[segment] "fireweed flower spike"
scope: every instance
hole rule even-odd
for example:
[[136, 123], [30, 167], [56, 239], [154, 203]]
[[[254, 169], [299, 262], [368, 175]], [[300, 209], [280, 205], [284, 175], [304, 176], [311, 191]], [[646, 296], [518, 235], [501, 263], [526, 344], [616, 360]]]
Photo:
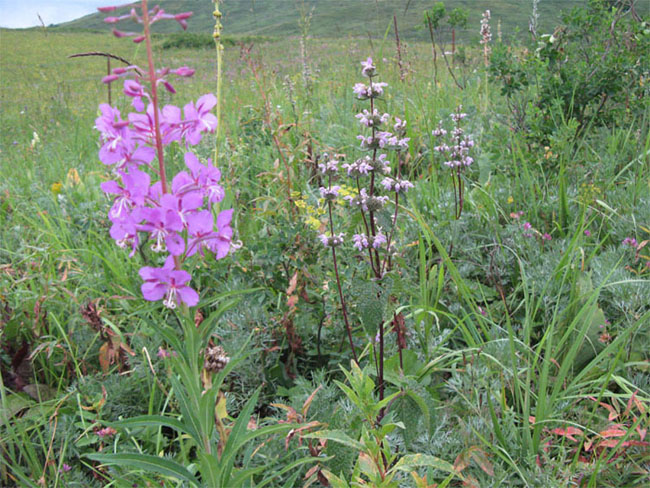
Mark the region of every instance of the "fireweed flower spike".
[[[133, 257], [143, 235], [150, 241], [151, 250], [166, 257], [164, 267], [143, 267], [139, 273], [145, 283], [140, 288], [145, 299], [151, 301], [163, 300], [165, 307], [174, 308], [181, 304], [192, 306], [198, 304], [199, 294], [188, 285], [192, 277], [188, 271], [181, 269], [188, 259], [197, 254], [204, 256], [209, 253], [222, 260], [233, 248], [232, 209], [218, 211], [212, 208], [224, 199], [225, 192], [220, 183], [221, 173], [209, 160], [204, 165], [190, 149], [201, 141], [204, 135], [215, 131], [218, 121], [212, 110], [217, 102], [215, 95], [207, 94], [181, 108], [173, 105], [158, 106], [157, 87], [163, 87], [172, 94], [176, 92], [169, 80], [170, 76], [191, 77], [195, 71], [188, 66], [158, 69], [154, 68], [148, 29], [154, 23], [165, 19], [177, 21], [184, 29], [191, 12], [173, 15], [158, 7], [148, 10], [144, 0], [140, 12], [135, 7], [126, 15], [104, 19], [113, 25], [125, 19], [131, 19], [144, 26], [145, 36], [115, 30], [116, 37], [135, 37], [134, 42], [146, 40], [149, 65], [147, 71], [134, 66], [116, 68], [103, 81], [109, 84], [123, 77], [123, 94], [131, 99], [134, 111], [123, 117], [119, 110], [106, 104], [100, 105], [95, 127], [101, 133], [99, 159], [114, 171], [114, 179], [101, 184], [102, 191], [114, 198], [109, 215], [112, 225], [110, 234], [120, 247], [130, 247]], [[184, 149], [185, 170], [175, 175], [168, 184], [163, 149], [175, 141]], [[108, 12], [116, 9], [107, 6], [99, 11]], [[159, 164], [155, 169], [150, 166], [156, 158]], [[152, 182], [152, 174], [156, 174], [159, 179]]]

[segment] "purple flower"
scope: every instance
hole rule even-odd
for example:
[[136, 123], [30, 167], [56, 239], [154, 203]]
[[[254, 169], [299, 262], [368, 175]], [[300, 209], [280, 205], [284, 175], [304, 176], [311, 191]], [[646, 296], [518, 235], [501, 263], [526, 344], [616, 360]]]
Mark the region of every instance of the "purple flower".
[[362, 61], [361, 63], [362, 67], [362, 75], [370, 78], [370, 77], [374, 76], [376, 69], [376, 68], [371, 57], [368, 57], [366, 61]]
[[154, 241], [151, 250], [155, 252], [169, 251], [171, 255], [176, 256], [183, 254], [185, 247], [185, 242], [178, 233], [182, 231], [184, 226], [182, 221], [178, 214], [172, 210], [161, 208], [143, 208], [142, 215], [146, 222], [145, 224], [141, 225], [141, 230], [148, 232]]
[[369, 246], [369, 242], [368, 237], [364, 234], [355, 234], [353, 237], [354, 247], [361, 251], [368, 248]]
[[339, 246], [343, 243], [344, 235], [343, 233], [337, 234], [339, 235], [328, 236], [324, 234], [319, 235], [319, 239], [325, 247], [334, 247]]
[[191, 280], [190, 274], [186, 271], [173, 269], [173, 260], [171, 255], [167, 260], [163, 268], [144, 267], [140, 269], [139, 274], [145, 282], [141, 285], [141, 290], [145, 299], [149, 301], [158, 301], [164, 297], [163, 304], [170, 309], [174, 309], [180, 303], [184, 303], [189, 306], [193, 306], [197, 304], [199, 300], [197, 292], [185, 284]]
[[[335, 159], [328, 159], [325, 154], [326, 160], [324, 163], [319, 163], [319, 171], [323, 174], [334, 175], [338, 173], [338, 165], [339, 161]], [[347, 165], [343, 165], [344, 167]]]
[[201, 139], [202, 132], [210, 132], [214, 131], [217, 125], [217, 118], [210, 112], [217, 102], [216, 97], [212, 94], [207, 94], [198, 99], [196, 105], [189, 103], [184, 107], [185, 120], [184, 133], [186, 140], [189, 144], [194, 145], [198, 143]]
[[532, 226], [529, 222], [525, 222], [523, 225], [524, 230], [529, 230], [533, 227]]
[[545, 233], [542, 235], [542, 239], [546, 241], [548, 241], [552, 240], [551, 234]]
[[591, 235], [590, 229], [589, 231], [588, 229], [584, 231], [584, 235], [587, 237], [590, 237]]
[[387, 176], [381, 183], [386, 191], [393, 191], [397, 193], [404, 193], [415, 186], [407, 180], [398, 180], [388, 177]]
[[635, 238], [626, 237], [622, 242], [622, 245], [631, 247], [636, 249], [638, 245], [638, 244]]
[[368, 127], [375, 127], [375, 128], [388, 121], [390, 117], [389, 114], [385, 113], [382, 116], [375, 108], [371, 114], [367, 109], [364, 109], [362, 113], [360, 113], [355, 116], [363, 126]]
[[379, 231], [373, 238], [372, 240], [372, 244], [373, 248], [378, 249], [387, 243], [387, 239], [385, 235]]
[[320, 187], [319, 190], [321, 197], [322, 198], [329, 201], [335, 201], [338, 196], [340, 188], [340, 186], [336, 185], [328, 188], [322, 187]]
[[121, 217], [124, 211], [129, 212], [132, 208], [144, 205], [145, 199], [149, 191], [150, 176], [146, 173], [132, 168], [128, 173], [120, 172], [123, 186], [115, 181], [109, 181], [105, 182], [100, 185], [101, 189], [106, 193], [117, 195], [108, 216], [112, 219], [117, 219]]
[[139, 112], [143, 111], [145, 107], [142, 98], [145, 97], [149, 98], [144, 89], [140, 83], [134, 80], [127, 79], [124, 83], [124, 94], [128, 96], [133, 98], [132, 106]]
[[63, 473], [66, 473], [72, 470], [72, 467], [66, 463], [63, 463], [63, 464], [60, 471]]

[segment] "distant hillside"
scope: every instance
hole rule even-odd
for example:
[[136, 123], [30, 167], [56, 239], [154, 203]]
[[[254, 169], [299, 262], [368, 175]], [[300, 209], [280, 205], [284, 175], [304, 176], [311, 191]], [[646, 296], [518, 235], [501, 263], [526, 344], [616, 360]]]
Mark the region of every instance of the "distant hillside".
[[[383, 37], [392, 22], [393, 13], [397, 16], [401, 38], [427, 40], [429, 33], [422, 28], [422, 12], [434, 5], [432, 0], [226, 0], [222, 4], [224, 35], [300, 36], [301, 11], [312, 15], [308, 35], [315, 37]], [[446, 0], [445, 4], [448, 11], [459, 6], [469, 10], [468, 27], [458, 33], [460, 39], [471, 40], [478, 38], [479, 25], [482, 12], [487, 9], [491, 9], [493, 34], [496, 35], [498, 22], [504, 37], [526, 33], [532, 9], [532, 0]], [[162, 0], [151, 4], [159, 3], [167, 12], [176, 13], [189, 10], [194, 12], [194, 17], [190, 19], [188, 32], [212, 32], [213, 24], [212, 17], [213, 3], [207, 0]], [[550, 31], [559, 22], [562, 11], [586, 4], [587, 0], [540, 0], [538, 4], [540, 31]], [[111, 29], [103, 21], [104, 15], [98, 13], [56, 26], [65, 29]], [[181, 28], [174, 22], [161, 22], [154, 27], [157, 32], [178, 32]], [[637, 8], [646, 14], [650, 8], [650, 0], [640, 0]], [[136, 28], [125, 23], [120, 28], [126, 30]], [[130, 7], [119, 8], [118, 13], [127, 13]]]

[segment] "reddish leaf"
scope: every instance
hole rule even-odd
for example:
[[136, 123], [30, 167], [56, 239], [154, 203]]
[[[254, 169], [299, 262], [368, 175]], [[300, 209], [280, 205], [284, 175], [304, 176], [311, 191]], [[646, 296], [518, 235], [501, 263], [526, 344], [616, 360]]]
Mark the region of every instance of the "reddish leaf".
[[616, 427], [612, 427], [602, 431], [598, 434], [604, 438], [617, 437], [621, 437], [625, 435], [626, 431]]
[[579, 429], [571, 426], [566, 428], [557, 428], [550, 431], [553, 433], [565, 437], [575, 442], [578, 440], [573, 435], [583, 435], [583, 432]]

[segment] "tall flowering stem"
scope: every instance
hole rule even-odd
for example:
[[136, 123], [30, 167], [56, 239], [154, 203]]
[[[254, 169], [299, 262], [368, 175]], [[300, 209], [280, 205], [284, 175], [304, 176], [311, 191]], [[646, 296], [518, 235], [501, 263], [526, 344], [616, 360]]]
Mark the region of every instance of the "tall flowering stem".
[[485, 76], [485, 111], [487, 112], [489, 97], [489, 89], [487, 68], [489, 67], [489, 62], [490, 48], [489, 44], [492, 39], [491, 29], [489, 23], [491, 16], [490, 10], [486, 10], [482, 15], [480, 32], [481, 36], [480, 42], [483, 46], [484, 64], [486, 69]]
[[[213, 15], [215, 22], [213, 34], [215, 45], [217, 60], [217, 101], [216, 112], [217, 120], [221, 120], [221, 95], [222, 75], [223, 47], [221, 43], [221, 33], [222, 27], [221, 20], [222, 14], [219, 8], [220, 0], [214, 0], [215, 8]], [[216, 129], [215, 139], [214, 158], [216, 163], [218, 160], [218, 146], [220, 137], [220, 125], [218, 125]]]
[[[401, 179], [400, 170], [401, 153], [407, 149], [409, 140], [406, 136], [406, 122], [395, 117], [392, 133], [383, 129], [392, 117], [387, 113], [381, 113], [377, 108], [377, 102], [383, 95], [386, 83], [372, 81], [376, 76], [376, 68], [372, 59], [362, 62], [362, 75], [368, 78], [368, 84], [358, 83], [354, 86], [353, 90], [359, 100], [369, 100], [370, 107], [355, 116], [363, 128], [370, 129], [370, 135], [359, 134], [360, 147], [366, 154], [353, 162], [341, 165], [348, 175], [355, 183], [358, 194], [344, 197], [352, 208], [360, 213], [363, 227], [361, 232], [353, 235], [353, 247], [366, 255], [373, 281], [380, 284], [391, 265], [390, 257], [394, 250], [392, 243], [396, 227], [399, 204], [399, 195], [414, 187], [409, 181]], [[343, 244], [344, 234], [334, 235], [332, 204], [338, 197], [340, 187], [332, 184], [339, 171], [338, 161], [329, 160], [319, 166], [321, 173], [328, 176], [328, 187], [320, 187], [321, 197], [327, 202], [328, 208], [330, 235], [321, 234], [320, 239], [325, 246], [332, 247], [337, 284], [349, 338], [352, 345], [351, 330], [342, 292], [334, 248]], [[373, 340], [373, 352], [377, 369], [378, 385], [380, 399], [384, 399], [384, 372], [383, 368], [385, 347], [383, 319], [378, 326], [377, 336]], [[391, 200], [392, 195], [395, 208], [388, 239], [378, 223], [377, 216]], [[391, 164], [385, 152], [391, 150], [397, 153], [397, 171], [395, 177], [391, 177]], [[378, 346], [378, 358], [375, 346]], [[379, 416], [383, 417], [385, 410]]]
[[[165, 255], [163, 267], [142, 267], [139, 273], [144, 282], [141, 287], [144, 298], [150, 301], [161, 300], [167, 308], [195, 306], [199, 300], [198, 293], [190, 287], [191, 274], [182, 268], [197, 255], [212, 255], [218, 260], [230, 253], [232, 210], [224, 210], [215, 215], [214, 208], [226, 195], [220, 183], [221, 172], [208, 160], [204, 165], [190, 149], [199, 143], [205, 133], [214, 132], [217, 126], [217, 119], [211, 112], [217, 101], [213, 94], [205, 95], [181, 108], [171, 105], [160, 108], [158, 88], [162, 86], [171, 94], [176, 91], [169, 80], [170, 76], [191, 77], [195, 71], [188, 67], [155, 69], [151, 39], [151, 25], [161, 20], [176, 20], [184, 29], [192, 13], [169, 14], [157, 6], [149, 11], [146, 0], [142, 0], [140, 15], [134, 6], [127, 15], [105, 18], [106, 23], [115, 24], [128, 18], [143, 25], [144, 34], [112, 30], [117, 37], [133, 37], [136, 43], [145, 42], [148, 67], [147, 71], [134, 66], [114, 68], [103, 80], [107, 84], [124, 78], [123, 94], [132, 99], [133, 111], [123, 120], [119, 110], [107, 104], [100, 105], [101, 116], [95, 120], [95, 126], [101, 134], [100, 160], [112, 170], [115, 179], [101, 184], [102, 190], [114, 199], [109, 215], [112, 225], [110, 233], [120, 247], [130, 247], [132, 257], [143, 238], [152, 242], [151, 251]], [[184, 149], [185, 170], [178, 173], [170, 180], [165, 169], [165, 147], [175, 143]], [[158, 171], [150, 167], [155, 158], [158, 162]], [[112, 12], [116, 7], [105, 7], [102, 12]], [[158, 176], [158, 181], [153, 181], [150, 172]]]
[[168, 193], [167, 182], [165, 167], [163, 144], [160, 126], [160, 117], [158, 107], [158, 103], [157, 82], [151, 42], [149, 12], [147, 4], [147, 0], [142, 0], [142, 13], [148, 65], [149, 81], [150, 85], [151, 101], [153, 108], [156, 150], [159, 166], [159, 175], [161, 183], [162, 193]]
[[466, 118], [467, 114], [462, 112], [462, 106], [458, 106], [455, 111], [450, 116], [453, 122], [454, 126], [450, 133], [445, 129], [443, 121], [439, 121], [438, 127], [431, 132], [439, 140], [439, 144], [434, 147], [434, 151], [442, 156], [444, 160], [443, 165], [451, 169], [452, 184], [454, 191], [454, 204], [455, 208], [454, 215], [456, 219], [459, 219], [463, 210], [464, 198], [464, 182], [462, 178], [462, 173], [473, 164], [474, 160], [470, 153], [475, 144], [471, 136], [465, 133], [465, 130], [461, 126], [462, 120]]

